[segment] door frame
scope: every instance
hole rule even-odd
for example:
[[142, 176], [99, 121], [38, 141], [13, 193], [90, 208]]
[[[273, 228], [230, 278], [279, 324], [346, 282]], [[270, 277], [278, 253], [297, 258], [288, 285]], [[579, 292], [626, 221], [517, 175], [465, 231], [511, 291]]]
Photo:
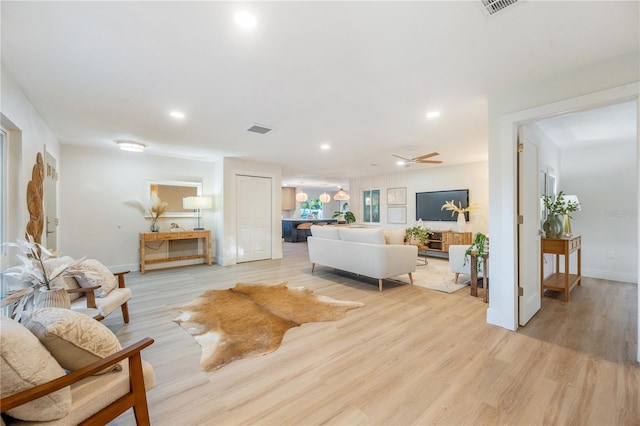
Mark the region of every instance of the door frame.
[[[501, 205], [493, 205], [491, 214], [497, 214], [505, 218], [512, 218], [511, 225], [506, 224], [499, 230], [492, 230], [492, 258], [493, 270], [502, 270], [501, 277], [495, 277], [490, 292], [490, 305], [487, 315], [487, 322], [512, 330], [518, 329], [517, 250], [517, 189], [516, 184], [517, 132], [518, 126], [565, 113], [596, 108], [633, 100], [639, 102], [640, 86], [637, 82], [544, 105], [505, 115], [500, 120], [499, 154], [504, 160], [501, 172], [504, 192], [512, 197], [503, 197]], [[638, 292], [638, 337], [637, 360], [640, 361], [640, 292]], [[640, 164], [640, 117], [638, 117], [638, 154], [637, 163]], [[640, 216], [638, 217], [639, 231], [636, 238], [640, 241]], [[640, 196], [640, 172], [639, 174], [638, 191]], [[637, 259], [640, 265], [640, 251]]]

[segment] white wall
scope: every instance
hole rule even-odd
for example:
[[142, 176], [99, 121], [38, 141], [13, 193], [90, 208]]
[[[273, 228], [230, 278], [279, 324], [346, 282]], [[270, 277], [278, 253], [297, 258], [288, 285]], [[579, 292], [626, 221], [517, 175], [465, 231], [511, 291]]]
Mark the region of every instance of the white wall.
[[491, 94], [489, 100], [489, 195], [491, 202], [489, 217], [492, 256], [490, 304], [487, 314], [487, 322], [513, 330], [517, 328], [516, 254], [517, 250], [516, 227], [516, 130], [518, 125], [550, 115], [605, 102], [610, 102], [637, 97], [639, 76], [638, 64], [640, 59], [638, 53], [634, 52], [550, 77], [507, 90]]
[[[471, 203], [478, 202], [480, 207], [477, 211], [471, 212], [467, 230], [474, 233], [479, 232], [487, 233], [489, 204], [488, 189], [488, 162], [484, 161], [452, 166], [442, 166], [430, 168], [422, 168], [418, 165], [414, 166], [406, 171], [392, 174], [374, 176], [350, 180], [350, 209], [356, 216], [358, 222], [362, 222], [362, 191], [369, 189], [380, 189], [381, 199], [381, 226], [391, 229], [410, 226], [416, 221], [415, 196], [416, 192], [463, 189], [469, 189], [469, 198]], [[387, 219], [387, 188], [407, 187], [407, 224], [388, 224]], [[430, 228], [436, 230], [456, 230], [456, 222], [423, 222]]]
[[[60, 224], [59, 229], [59, 247], [64, 253], [76, 258], [84, 256], [97, 259], [110, 268], [139, 270], [139, 232], [149, 232], [150, 220], [145, 217], [143, 212], [131, 205], [131, 201], [138, 201], [146, 205], [149, 198], [148, 180], [202, 182], [204, 196], [213, 196], [214, 187], [214, 166], [211, 162], [188, 160], [121, 151], [114, 143], [113, 149], [97, 149], [67, 145], [62, 145], [59, 167], [60, 172], [59, 185]], [[177, 218], [160, 216], [161, 231], [168, 231], [170, 222], [175, 222], [187, 229], [192, 229], [196, 224], [196, 218]], [[205, 229], [214, 228], [214, 210], [203, 210], [201, 224]], [[215, 230], [212, 237], [215, 242]]]
[[[571, 214], [571, 224], [573, 232], [582, 236], [582, 272], [584, 276], [637, 283], [637, 270], [638, 248], [637, 244], [638, 218], [636, 206], [638, 202], [636, 151], [636, 141], [630, 140], [621, 142], [592, 145], [563, 150], [561, 170], [562, 184], [558, 187], [568, 194], [577, 194], [583, 210]], [[609, 252], [613, 252], [614, 258], [608, 258]]]
[[31, 177], [32, 170], [38, 152], [42, 153], [46, 144], [47, 149], [54, 157], [59, 158], [59, 142], [20, 89], [11, 75], [3, 66], [1, 72], [1, 85], [0, 98], [2, 126], [8, 133], [10, 156], [8, 189], [9, 189], [7, 230], [5, 235], [7, 239], [14, 240], [18, 237], [24, 238], [25, 227], [29, 220], [29, 215], [26, 204], [26, 186]]

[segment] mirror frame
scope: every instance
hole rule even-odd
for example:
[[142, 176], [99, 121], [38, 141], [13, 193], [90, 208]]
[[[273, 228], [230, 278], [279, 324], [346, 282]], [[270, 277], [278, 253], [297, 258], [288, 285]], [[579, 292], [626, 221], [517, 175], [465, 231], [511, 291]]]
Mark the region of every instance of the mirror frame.
[[[154, 195], [153, 192], [153, 185], [173, 186], [193, 188], [196, 188], [197, 191], [196, 196], [202, 196], [202, 182], [180, 181], [156, 180], [147, 180], [147, 193], [149, 198]], [[193, 217], [197, 217], [197, 212], [193, 211], [188, 212], [180, 211], [172, 211], [169, 209], [160, 217], [187, 217], [191, 218]], [[150, 217], [150, 215], [145, 214], [146, 217]]]

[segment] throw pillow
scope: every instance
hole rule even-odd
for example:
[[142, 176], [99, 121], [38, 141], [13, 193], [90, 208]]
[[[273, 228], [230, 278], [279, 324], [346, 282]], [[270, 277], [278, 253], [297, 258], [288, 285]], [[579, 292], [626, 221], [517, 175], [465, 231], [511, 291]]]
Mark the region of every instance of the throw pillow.
[[[123, 349], [114, 333], [101, 323], [86, 315], [71, 310], [56, 308], [42, 308], [29, 312], [23, 313], [22, 322], [40, 341], [56, 359], [63, 368], [70, 370], [76, 370], [109, 356]], [[121, 366], [117, 364], [98, 373], [101, 374], [114, 369], [121, 370]]]
[[117, 279], [109, 269], [98, 261], [94, 259], [87, 259], [79, 264], [73, 272], [73, 273], [81, 287], [85, 288], [95, 286], [100, 286], [101, 288], [96, 290], [95, 295], [98, 297], [105, 297], [118, 286]]
[[405, 227], [399, 229], [393, 230], [384, 230], [384, 236], [386, 244], [404, 244], [406, 232]]
[[[64, 265], [69, 265], [73, 263], [74, 259], [69, 256], [64, 256], [59, 258], [54, 258], [48, 259], [43, 262], [44, 267], [47, 274], [50, 274], [57, 268]], [[52, 283], [52, 285], [62, 286], [67, 289], [76, 289], [80, 287], [78, 283], [75, 278], [71, 275], [67, 275], [56, 278]], [[77, 293], [70, 293], [70, 297], [71, 301], [75, 300], [81, 297], [81, 294]]]
[[[1, 361], [0, 370], [1, 396], [5, 397], [34, 387], [65, 375], [65, 371], [47, 350], [30, 331], [17, 322], [7, 317], [0, 316]], [[67, 387], [10, 410], [6, 413], [18, 419], [28, 421], [50, 421], [60, 419], [68, 414], [72, 405], [71, 392], [69, 387]]]

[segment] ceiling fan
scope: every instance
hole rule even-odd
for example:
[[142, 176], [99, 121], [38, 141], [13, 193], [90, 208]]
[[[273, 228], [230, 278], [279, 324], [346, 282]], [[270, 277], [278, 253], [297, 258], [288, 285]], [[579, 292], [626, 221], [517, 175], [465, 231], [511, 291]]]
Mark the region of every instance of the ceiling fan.
[[393, 156], [402, 160], [406, 168], [413, 164], [438, 164], [443, 162], [440, 160], [429, 160], [429, 158], [439, 155], [436, 151], [431, 153], [427, 154], [409, 159], [398, 155], [393, 155]]

